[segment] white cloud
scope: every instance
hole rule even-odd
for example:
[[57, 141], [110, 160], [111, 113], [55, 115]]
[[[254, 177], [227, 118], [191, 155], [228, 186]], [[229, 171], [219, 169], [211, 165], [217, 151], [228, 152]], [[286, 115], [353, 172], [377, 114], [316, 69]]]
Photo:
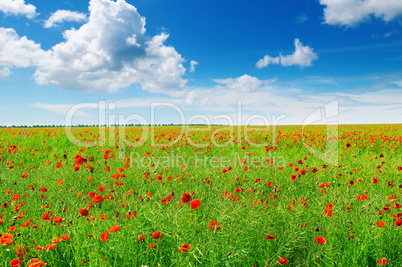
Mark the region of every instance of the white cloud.
[[[145, 18], [140, 16], [135, 7], [122, 0], [116, 2], [108, 0], [90, 0], [88, 22], [77, 29], [66, 30], [63, 34], [65, 41], [57, 44], [47, 51], [41, 50], [37, 44], [17, 35], [13, 29], [1, 29], [0, 34], [0, 46], [10, 47], [6, 51], [0, 49], [0, 66], [8, 67], [12, 66], [21, 67], [35, 66], [36, 70], [34, 76], [37, 83], [43, 85], [51, 84], [65, 89], [108, 93], [112, 93], [136, 83], [141, 85], [143, 89], [153, 92], [164, 92], [168, 90], [181, 90], [188, 81], [182, 78], [186, 70], [182, 64], [185, 60], [173, 47], [163, 45], [169, 35], [162, 33], [151, 38], [146, 35], [145, 24]], [[15, 53], [11, 48], [14, 46], [10, 42], [20, 45]], [[13, 53], [18, 55], [13, 57]], [[11, 54], [6, 53], [9, 50]]]
[[40, 59], [43, 59], [46, 54], [40, 47], [40, 45], [32, 41], [27, 39], [25, 36], [21, 37], [12, 29], [0, 28], [0, 66], [11, 67], [29, 67], [36, 64]]
[[302, 24], [308, 20], [308, 16], [306, 14], [302, 13], [298, 15], [295, 20], [297, 24]]
[[56, 26], [62, 22], [65, 21], [72, 21], [79, 22], [86, 21], [87, 19], [85, 14], [71, 11], [67, 10], [57, 10], [56, 12], [51, 15], [49, 19], [45, 22], [44, 27], [46, 28], [50, 28]]
[[300, 39], [295, 39], [295, 52], [291, 55], [284, 56], [280, 55], [281, 61], [282, 66], [288, 66], [297, 65], [301, 67], [305, 67], [313, 65], [312, 64], [311, 62], [318, 59], [318, 55], [314, 53], [313, 49], [308, 46], [303, 46], [303, 44], [298, 40]]
[[272, 57], [268, 55], [265, 55], [264, 58], [260, 59], [256, 64], [256, 67], [259, 69], [266, 67], [270, 64], [279, 64], [280, 62], [280, 57]]
[[263, 81], [258, 79], [258, 78], [250, 76], [246, 74], [237, 78], [218, 79], [214, 79], [213, 81], [222, 85], [226, 88], [234, 90], [240, 90], [238, 91], [248, 92], [256, 90], [259, 87], [265, 83], [267, 83], [267, 81]]
[[325, 23], [335, 25], [342, 25], [353, 26], [360, 22], [368, 20], [371, 15], [382, 19], [387, 22], [390, 21], [396, 17], [402, 15], [402, 1], [398, 0], [320, 0], [320, 5], [325, 5], [324, 12]]
[[0, 70], [0, 78], [3, 78], [9, 76], [11, 73], [9, 69], [10, 68], [5, 67], [1, 69]]
[[[261, 118], [265, 118], [269, 125], [277, 124], [302, 124], [312, 113], [337, 99], [340, 106], [335, 106], [330, 110], [339, 115], [338, 119], [340, 124], [347, 123], [398, 123], [402, 114], [402, 87], [398, 89], [387, 89], [385, 85], [381, 89], [374, 90], [370, 87], [363, 91], [356, 91], [324, 93], [307, 92], [301, 88], [291, 86], [281, 83], [271, 84], [269, 80], [261, 80], [246, 74], [239, 77], [213, 80], [218, 84], [212, 87], [196, 88], [186, 88], [185, 93], [175, 97], [153, 97], [117, 100], [112, 102], [117, 106], [117, 114], [132, 115], [132, 110], [134, 106], [142, 117], [147, 118], [152, 104], [159, 103], [166, 107], [174, 107], [183, 112], [187, 120], [193, 116], [206, 117], [213, 123], [220, 123], [229, 124], [223, 117], [229, 117], [233, 119], [234, 124], [245, 123], [247, 119], [256, 114], [257, 119], [251, 123], [262, 125]], [[37, 103], [32, 106], [64, 115], [72, 105], [63, 104], [59, 105]], [[169, 123], [175, 120], [174, 114], [166, 113], [165, 111], [157, 114], [154, 119], [162, 123]], [[86, 124], [94, 124], [91, 120], [94, 117], [89, 117]], [[248, 82], [243, 81], [249, 81], [246, 90], [241, 87]], [[319, 123], [323, 124], [327, 121], [323, 118]], [[381, 75], [388, 77], [389, 73]], [[242, 117], [236, 117], [240, 113]], [[240, 100], [240, 111], [238, 108]], [[305, 81], [304, 77], [301, 82]]]
[[31, 4], [25, 4], [24, 0], [1, 0], [0, 3], [0, 11], [7, 15], [11, 14], [12, 15], [18, 16], [19, 15], [23, 15], [27, 17], [28, 18], [33, 18], [36, 14], [36, 7]]
[[184, 59], [177, 52], [174, 48], [162, 45], [169, 36], [170, 35], [162, 33], [161, 35], [154, 36], [150, 41], [146, 42], [145, 57], [140, 59], [135, 62], [136, 67], [131, 69], [135, 71], [131, 75], [136, 75], [136, 79], [141, 83], [143, 89], [153, 92], [163, 92], [167, 89], [177, 90], [183, 88], [186, 84], [187, 80], [182, 79], [182, 75], [184, 75], [186, 70], [183, 66]]
[[230, 78], [214, 81], [220, 84], [211, 88], [200, 88], [189, 90], [181, 105], [196, 112], [202, 111], [202, 115], [221, 114], [225, 114], [236, 113], [238, 102], [241, 99], [241, 108], [242, 112], [245, 117], [250, 114], [263, 114], [272, 124], [272, 114], [277, 118], [282, 115], [284, 119], [280, 121], [280, 124], [302, 124], [305, 119], [314, 111], [323, 107], [334, 100], [338, 100], [339, 104], [339, 123], [395, 123], [399, 122], [402, 111], [402, 89], [389, 89], [383, 88], [378, 90], [363, 92], [317, 93], [307, 92], [301, 89], [282, 85], [267, 85], [263, 81], [254, 77], [254, 82], [259, 85], [252, 91], [233, 90], [230, 82], [222, 85], [222, 81], [235, 81], [239, 78]]
[[199, 63], [197, 61], [191, 60], [190, 62], [190, 66], [189, 71], [191, 72], [195, 72], [195, 65], [196, 67]]
[[268, 55], [265, 56], [256, 63], [256, 67], [260, 69], [269, 65], [270, 64], [280, 64], [283, 66], [291, 66], [296, 65], [302, 67], [307, 67], [312, 65], [312, 61], [319, 59], [317, 55], [313, 50], [313, 49], [308, 46], [303, 46], [303, 44], [296, 38], [294, 42], [295, 44], [295, 51], [293, 54], [284, 56], [282, 54], [278, 57], [272, 57]]

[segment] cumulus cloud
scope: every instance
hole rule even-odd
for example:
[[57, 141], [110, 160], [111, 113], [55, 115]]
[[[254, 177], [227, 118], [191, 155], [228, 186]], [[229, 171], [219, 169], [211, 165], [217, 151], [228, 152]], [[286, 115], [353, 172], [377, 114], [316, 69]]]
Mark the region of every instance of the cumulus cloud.
[[191, 60], [190, 62], [190, 66], [189, 71], [191, 72], [195, 72], [195, 65], [196, 67], [199, 63], [197, 61]]
[[370, 14], [387, 22], [390, 21], [396, 17], [402, 15], [402, 1], [396, 0], [324, 0], [320, 0], [320, 4], [325, 6], [324, 11], [324, 15], [325, 23], [333, 25], [341, 25], [352, 26], [358, 23], [370, 19]]
[[256, 63], [256, 67], [259, 69], [266, 67], [270, 64], [279, 64], [280, 62], [280, 57], [272, 57], [268, 55], [266, 55]]
[[63, 22], [64, 21], [72, 21], [79, 22], [86, 21], [87, 19], [86, 15], [82, 13], [75, 12], [67, 10], [57, 10], [56, 12], [51, 15], [44, 25], [45, 28], [50, 28], [55, 26]]
[[3, 78], [9, 76], [11, 72], [10, 72], [9, 68], [5, 67], [1, 69], [0, 70], [0, 78]]
[[44, 58], [46, 54], [40, 47], [40, 45], [32, 41], [27, 39], [25, 36], [21, 37], [12, 29], [4, 28], [0, 28], [0, 66], [11, 67], [29, 67], [34, 65], [38, 63], [38, 61]]
[[[12, 42], [19, 44], [21, 48], [14, 52], [10, 49], [5, 51], [1, 50], [0, 61], [0, 66], [8, 67], [12, 66], [21, 67], [35, 66], [36, 70], [34, 76], [37, 83], [43, 85], [51, 84], [65, 89], [109, 93], [115, 92], [121, 88], [125, 88], [135, 83], [140, 84], [144, 90], [155, 92], [161, 92], [171, 89], [177, 90], [183, 88], [188, 80], [182, 78], [186, 70], [182, 64], [185, 60], [173, 47], [164, 44], [169, 35], [164, 33], [151, 37], [146, 36], [145, 18], [140, 16], [135, 7], [122, 0], [117, 1], [103, 0], [90, 0], [88, 21], [78, 29], [67, 30], [63, 34], [65, 41], [57, 44], [47, 51], [43, 51], [38, 44], [19, 36], [11, 29], [1, 29], [0, 34], [0, 46], [13, 47]], [[7, 55], [8, 50], [18, 56]]]
[[232, 90], [236, 90], [244, 92], [247, 92], [254, 91], [263, 85], [267, 85], [271, 83], [276, 81], [276, 78], [275, 78], [271, 80], [261, 80], [253, 76], [252, 76], [245, 74], [244, 75], [236, 78], [216, 79], [212, 80], [215, 82], [221, 85], [223, 85], [224, 88]]
[[317, 55], [310, 46], [304, 46], [297, 37], [294, 42], [295, 46], [295, 51], [293, 54], [284, 56], [282, 54], [278, 57], [272, 57], [268, 55], [265, 56], [256, 63], [256, 67], [260, 69], [266, 67], [270, 64], [280, 64], [283, 66], [291, 66], [296, 65], [302, 67], [308, 67], [312, 65], [312, 61], [319, 59]]
[[24, 0], [1, 0], [0, 3], [0, 11], [7, 15], [16, 15], [14, 16], [22, 15], [27, 17], [28, 18], [33, 18], [36, 14], [36, 7], [31, 4], [25, 4]]
[[314, 53], [313, 49], [308, 46], [303, 46], [303, 44], [298, 40], [300, 39], [295, 39], [295, 51], [293, 54], [285, 56], [281, 55], [280, 54], [281, 62], [282, 66], [286, 66], [299, 65], [297, 66], [304, 67], [311, 66], [313, 60], [317, 60], [318, 58], [317, 54]]

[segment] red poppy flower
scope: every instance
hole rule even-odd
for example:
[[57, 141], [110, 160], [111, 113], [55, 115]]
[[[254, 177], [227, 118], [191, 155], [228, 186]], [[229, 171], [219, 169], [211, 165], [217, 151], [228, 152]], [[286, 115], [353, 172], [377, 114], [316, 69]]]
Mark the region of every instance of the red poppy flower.
[[18, 259], [13, 259], [10, 263], [11, 267], [16, 267], [22, 265], [22, 262]]
[[402, 225], [402, 219], [400, 219], [396, 221], [395, 224], [396, 228], [401, 227]]
[[209, 228], [213, 231], [216, 227], [216, 231], [219, 231], [221, 228], [221, 224], [217, 221], [212, 220], [212, 221], [209, 222], [208, 227]]
[[384, 266], [382, 265], [386, 265], [387, 261], [387, 260], [384, 256], [384, 258], [379, 259], [378, 264], [379, 265]]
[[88, 210], [86, 209], [80, 209], [79, 212], [81, 216], [88, 216], [89, 214]]
[[282, 257], [277, 261], [280, 263], [287, 266], [288, 264], [288, 259], [286, 257]]
[[49, 221], [50, 219], [50, 217], [48, 213], [46, 213], [42, 216], [42, 220]]
[[20, 199], [20, 195], [19, 194], [15, 194], [12, 198], [13, 201], [18, 201], [16, 200]]
[[100, 237], [100, 239], [104, 242], [106, 242], [108, 240], [109, 236], [109, 234], [107, 230], [106, 232], [102, 233]]
[[266, 235], [265, 238], [267, 240], [271, 240], [275, 239], [275, 236], [272, 234], [268, 235]]
[[376, 223], [378, 227], [382, 227], [381, 228], [385, 226], [385, 222], [381, 221]]
[[390, 205], [388, 204], [386, 204], [386, 206], [385, 204], [383, 208], [385, 212], [390, 213], [391, 211]]
[[152, 238], [157, 239], [158, 239], [162, 238], [162, 234], [159, 232], [155, 232], [152, 234]]
[[74, 167], [73, 167], [75, 172], [79, 171], [80, 167], [79, 165], [74, 165]]
[[346, 145], [347, 148], [350, 148], [351, 146], [350, 142], [349, 144], [348, 142]]
[[349, 180], [349, 185], [352, 186], [354, 185], [354, 181], [353, 180]]
[[354, 234], [349, 234], [349, 237], [352, 239], [355, 237]]
[[325, 238], [321, 236], [317, 236], [319, 237], [316, 237], [316, 241], [320, 244], [325, 244], [326, 242]]
[[115, 226], [111, 226], [109, 229], [110, 234], [111, 233], [115, 232], [120, 231], [120, 226], [116, 225], [114, 225]]
[[138, 239], [137, 237], [138, 241], [140, 241], [140, 242], [145, 240], [146, 239], [146, 235], [145, 237], [142, 233], [139, 237], [138, 235]]
[[182, 244], [180, 249], [179, 247], [179, 251], [182, 253], [188, 252], [191, 248], [191, 247], [190, 245], [186, 243], [187, 244]]
[[193, 200], [191, 203], [191, 209], [198, 209], [200, 206], [200, 200]]
[[28, 267], [42, 267], [48, 265], [45, 262], [41, 261], [37, 258], [34, 258], [30, 260], [27, 263]]
[[93, 199], [93, 203], [96, 204], [103, 201], [103, 199], [104, 199], [102, 195], [96, 195]]
[[62, 222], [62, 218], [57, 216], [55, 216], [52, 218], [52, 222], [57, 223], [61, 223]]
[[183, 194], [181, 200], [182, 202], [186, 204], [190, 202], [192, 198], [190, 194], [184, 193]]
[[1, 245], [5, 245], [9, 246], [12, 245], [13, 241], [13, 235], [9, 233], [7, 233], [3, 234], [0, 238], [0, 243]]
[[60, 239], [64, 241], [66, 241], [70, 239], [70, 236], [68, 234], [64, 234], [60, 236]]
[[49, 244], [45, 246], [45, 250], [47, 251], [52, 250], [57, 248], [58, 247], [54, 244]]
[[104, 191], [106, 188], [102, 186], [99, 186], [98, 189], [100, 192]]
[[373, 184], [377, 184], [378, 182], [378, 178], [373, 178]]

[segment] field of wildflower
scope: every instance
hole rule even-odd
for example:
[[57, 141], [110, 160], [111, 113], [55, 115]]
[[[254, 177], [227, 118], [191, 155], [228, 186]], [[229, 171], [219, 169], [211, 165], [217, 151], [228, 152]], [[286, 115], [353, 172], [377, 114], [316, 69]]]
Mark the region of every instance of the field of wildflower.
[[215, 127], [154, 127], [10, 128], [0, 129], [0, 266], [190, 266], [375, 266], [379, 265], [402, 266], [402, 211], [400, 203], [402, 196], [402, 125], [341, 125], [336, 137], [328, 138], [325, 126], [279, 126], [274, 129], [213, 126]]

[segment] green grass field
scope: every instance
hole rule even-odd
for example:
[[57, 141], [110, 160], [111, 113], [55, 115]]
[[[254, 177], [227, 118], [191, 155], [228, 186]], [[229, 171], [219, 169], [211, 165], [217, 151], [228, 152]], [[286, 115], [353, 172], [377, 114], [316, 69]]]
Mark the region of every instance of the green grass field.
[[281, 126], [268, 131], [262, 127], [229, 129], [216, 126], [210, 129], [201, 127], [184, 130], [180, 127], [128, 127], [124, 129], [112, 128], [73, 128], [68, 135], [64, 128], [14, 128], [0, 129], [0, 205], [0, 266], [42, 266], [45, 262], [49, 266], [282, 266], [375, 266], [381, 263], [390, 266], [402, 266], [402, 210], [399, 205], [402, 191], [402, 125], [340, 125], [337, 138], [327, 138], [325, 126], [309, 126], [302, 131], [301, 126]]

